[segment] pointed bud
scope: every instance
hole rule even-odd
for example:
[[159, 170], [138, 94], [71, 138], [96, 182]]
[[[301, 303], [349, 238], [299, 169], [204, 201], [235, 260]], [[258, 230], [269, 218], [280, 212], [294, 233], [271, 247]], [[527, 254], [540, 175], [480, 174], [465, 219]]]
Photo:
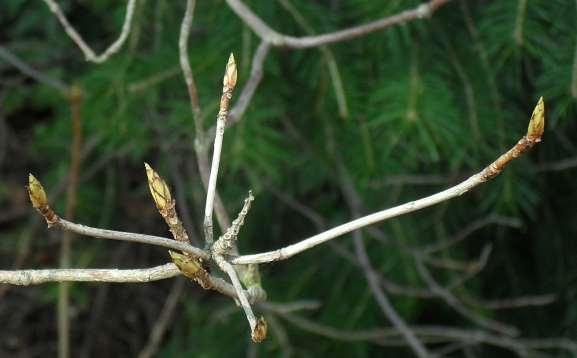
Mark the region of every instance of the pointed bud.
[[167, 210], [172, 203], [172, 199], [171, 194], [167, 185], [163, 179], [145, 162], [146, 175], [147, 174], [149, 188], [158, 210], [161, 211]]
[[235, 56], [231, 53], [228, 60], [226, 67], [225, 75], [223, 81], [223, 86], [229, 90], [233, 90], [236, 84], [237, 80], [237, 69], [234, 57]]
[[48, 206], [47, 196], [43, 187], [39, 181], [31, 174], [29, 174], [29, 183], [27, 187], [30, 199], [34, 208], [38, 209], [43, 208]]
[[545, 107], [543, 97], [540, 98], [532, 114], [528, 128], [527, 135], [528, 138], [536, 141], [540, 141], [542, 135], [544, 130], [545, 120]]
[[253, 342], [258, 343], [262, 342], [265, 339], [267, 335], [267, 323], [262, 316], [258, 319], [258, 320], [256, 325], [251, 335]]

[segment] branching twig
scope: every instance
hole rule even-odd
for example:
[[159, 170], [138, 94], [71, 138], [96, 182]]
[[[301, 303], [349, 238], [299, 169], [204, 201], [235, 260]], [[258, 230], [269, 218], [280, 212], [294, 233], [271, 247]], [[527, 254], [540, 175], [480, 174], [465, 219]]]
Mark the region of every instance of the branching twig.
[[117, 40], [113, 43], [101, 54], [97, 55], [90, 46], [86, 44], [82, 37], [69, 22], [64, 14], [55, 0], [43, 0], [55, 15], [68, 35], [76, 44], [84, 54], [86, 60], [96, 63], [102, 63], [108, 60], [110, 56], [119, 51], [128, 37], [131, 27], [131, 22], [133, 17], [136, 1], [137, 0], [128, 0], [125, 17], [121, 32]]
[[97, 238], [135, 242], [163, 247], [190, 253], [196, 257], [209, 260], [211, 256], [206, 252], [187, 243], [177, 241], [162, 237], [126, 232], [116, 231], [96, 228], [74, 223], [61, 218], [52, 210], [48, 204], [45, 192], [40, 182], [30, 174], [29, 179], [29, 185], [28, 189], [33, 206], [42, 214], [49, 227], [54, 226], [80, 235], [89, 236]]
[[536, 106], [530, 121], [527, 134], [512, 148], [480, 172], [474, 175], [457, 185], [433, 195], [365, 216], [341, 225], [292, 245], [276, 250], [257, 254], [241, 256], [232, 260], [232, 264], [244, 264], [269, 262], [283, 260], [330, 240], [363, 227], [388, 219], [416, 211], [462, 195], [472, 189], [496, 176], [513, 160], [525, 152], [541, 140], [544, 126], [544, 105], [542, 97]]
[[306, 48], [319, 46], [349, 40], [355, 38], [392, 26], [416, 19], [427, 18], [440, 7], [450, 0], [432, 0], [413, 9], [404, 11], [396, 15], [392, 16], [369, 23], [351, 28], [317, 36], [295, 37], [284, 35], [272, 29], [249, 8], [240, 0], [226, 0], [229, 6], [259, 37], [275, 46], [279, 46], [293, 48]]

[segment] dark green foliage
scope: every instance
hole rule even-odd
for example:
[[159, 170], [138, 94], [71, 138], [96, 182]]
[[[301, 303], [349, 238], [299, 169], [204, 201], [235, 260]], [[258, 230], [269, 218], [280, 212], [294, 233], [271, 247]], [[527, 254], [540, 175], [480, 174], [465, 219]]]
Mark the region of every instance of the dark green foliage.
[[[235, 216], [249, 187], [257, 196], [240, 236], [241, 252], [252, 253], [282, 247], [321, 230], [273, 193], [279, 192], [315, 210], [331, 227], [352, 218], [339, 186], [336, 162], [342, 160], [361, 195], [367, 213], [439, 191], [487, 165], [525, 133], [532, 108], [540, 95], [545, 97], [549, 115], [543, 144], [510, 166], [499, 178], [456, 200], [378, 226], [389, 236], [385, 244], [363, 233], [371, 261], [382, 276], [405, 286], [424, 287], [410, 255], [400, 247], [421, 247], [448, 239], [472, 222], [494, 213], [520, 220], [521, 228], [491, 225], [474, 232], [466, 241], [442, 254], [438, 258], [474, 261], [487, 243], [494, 248], [485, 270], [454, 292], [461, 295], [492, 299], [556, 292], [558, 301], [548, 306], [482, 313], [517, 326], [527, 337], [574, 336], [577, 329], [577, 257], [575, 213], [575, 164], [561, 171], [549, 171], [558, 160], [576, 156], [577, 72], [576, 2], [556, 0], [519, 1], [453, 1], [426, 20], [420, 20], [329, 47], [342, 80], [349, 117], [341, 117], [327, 61], [320, 49], [294, 50], [273, 48], [265, 62], [264, 78], [242, 120], [226, 131], [218, 187], [230, 214]], [[200, 237], [204, 198], [194, 156], [194, 129], [188, 96], [178, 61], [178, 37], [184, 1], [151, 0], [138, 2], [132, 34], [123, 49], [102, 65], [88, 63], [41, 1], [4, 1], [0, 13], [0, 43], [35, 68], [52, 77], [83, 88], [82, 122], [85, 146], [76, 220], [90, 225], [162, 235], [168, 234], [147, 192], [143, 161], [151, 162], [174, 188], [177, 175], [184, 181], [184, 196], [190, 207], [195, 236]], [[29, 171], [37, 174], [53, 196], [54, 207], [63, 214], [64, 196], [61, 187], [68, 169], [71, 132], [69, 106], [63, 94], [28, 78], [0, 59], [0, 129], [5, 126], [10, 139], [0, 145], [0, 221], [0, 268], [11, 268], [18, 252], [27, 252], [22, 264], [25, 268], [56, 267], [60, 232], [45, 231], [23, 197], [18, 199]], [[301, 314], [318, 323], [350, 331], [390, 326], [373, 299], [361, 270], [337, 251], [355, 252], [349, 235], [336, 241], [337, 248], [327, 244], [284, 262], [260, 267], [270, 301], [320, 300], [322, 308]], [[171, 283], [143, 285], [109, 285], [103, 309], [95, 307], [97, 286], [74, 284], [72, 294], [79, 313], [74, 318], [73, 352], [80, 351], [89, 334], [113, 356], [134, 356], [144, 345]], [[249, 349], [249, 330], [241, 311], [222, 297], [196, 288], [187, 290], [161, 349], [161, 356], [237, 357], [255, 348], [261, 356], [279, 356], [284, 348], [273, 329], [267, 342]], [[234, 100], [248, 78], [252, 54], [260, 40], [220, 1], [198, 1], [190, 42], [190, 57], [208, 129], [215, 123], [225, 62], [231, 51], [236, 55], [240, 75]], [[317, 35], [367, 22], [419, 5], [419, 0], [292, 1]], [[98, 54], [116, 38], [124, 18], [124, 2], [110, 1], [60, 1], [71, 22]], [[79, 267], [147, 267], [169, 260], [162, 249], [76, 238], [72, 262]], [[277, 317], [277, 323], [284, 327], [295, 356], [410, 356], [408, 350], [382, 347], [370, 342], [345, 342], [315, 335]], [[23, 347], [46, 346], [47, 355], [53, 354], [56, 340], [51, 321], [56, 292], [54, 284], [40, 287], [11, 289], [2, 300], [22, 300], [22, 315], [43, 317], [44, 337], [23, 336]], [[392, 296], [396, 310], [410, 323], [473, 327], [441, 301]], [[307, 33], [277, 1], [255, 0], [246, 3], [274, 29], [297, 37]], [[1, 343], [25, 329], [14, 322], [0, 333], [0, 352], [15, 352], [18, 348]], [[435, 278], [446, 284], [461, 273], [435, 268]], [[3, 323], [16, 320], [15, 312], [0, 310]], [[88, 319], [95, 309], [114, 324]], [[13, 220], [1, 215], [16, 208], [23, 212]], [[478, 356], [497, 356], [494, 350], [476, 349]], [[95, 342], [90, 351], [95, 356], [103, 352]]]

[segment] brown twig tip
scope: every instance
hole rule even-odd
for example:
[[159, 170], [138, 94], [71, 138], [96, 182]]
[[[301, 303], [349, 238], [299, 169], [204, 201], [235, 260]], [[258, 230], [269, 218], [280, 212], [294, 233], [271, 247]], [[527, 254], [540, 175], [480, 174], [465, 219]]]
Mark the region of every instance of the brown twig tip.
[[541, 139], [542, 135], [544, 131], [545, 119], [545, 107], [543, 97], [540, 97], [538, 102], [532, 114], [528, 128], [527, 135], [528, 138], [538, 143]]
[[231, 91], [233, 90], [236, 84], [237, 80], [237, 67], [235, 62], [234, 55], [231, 53], [228, 60], [226, 67], [225, 75], [223, 81], [223, 86], [227, 89]]
[[252, 332], [251, 337], [253, 342], [258, 343], [262, 342], [266, 337], [267, 335], [267, 323], [264, 319], [264, 317], [260, 317], [257, 322]]
[[39, 210], [47, 207], [48, 205], [47, 197], [44, 189], [41, 183], [31, 174], [29, 174], [29, 182], [27, 188], [30, 199], [32, 204], [34, 208], [39, 209]]
[[172, 197], [169, 189], [165, 181], [145, 162], [146, 175], [147, 174], [149, 188], [156, 205], [159, 211], [165, 211], [169, 208], [172, 203]]

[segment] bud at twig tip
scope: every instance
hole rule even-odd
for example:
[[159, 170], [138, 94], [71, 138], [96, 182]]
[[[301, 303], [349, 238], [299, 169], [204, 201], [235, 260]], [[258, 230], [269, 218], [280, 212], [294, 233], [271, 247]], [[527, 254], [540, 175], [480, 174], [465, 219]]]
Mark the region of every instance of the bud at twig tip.
[[159, 210], [166, 210], [172, 202], [171, 194], [167, 185], [163, 179], [156, 173], [148, 163], [145, 163], [145, 168], [148, 180], [148, 184], [151, 194], [156, 205]]
[[545, 107], [543, 97], [540, 97], [538, 102], [533, 111], [530, 122], [528, 127], [527, 136], [529, 138], [536, 141], [540, 141], [542, 135], [544, 131], [545, 119]]
[[264, 317], [260, 317], [258, 320], [256, 325], [251, 335], [252, 337], [253, 342], [258, 343], [262, 342], [266, 337], [267, 335], [267, 323], [264, 319]]
[[48, 205], [47, 197], [43, 187], [39, 181], [31, 174], [29, 174], [28, 193], [33, 206], [33, 207], [38, 209], [44, 207]]
[[223, 81], [223, 86], [229, 89], [230, 90], [234, 89], [235, 86], [237, 81], [237, 69], [234, 57], [235, 56], [231, 53], [228, 60], [226, 67], [225, 75]]

